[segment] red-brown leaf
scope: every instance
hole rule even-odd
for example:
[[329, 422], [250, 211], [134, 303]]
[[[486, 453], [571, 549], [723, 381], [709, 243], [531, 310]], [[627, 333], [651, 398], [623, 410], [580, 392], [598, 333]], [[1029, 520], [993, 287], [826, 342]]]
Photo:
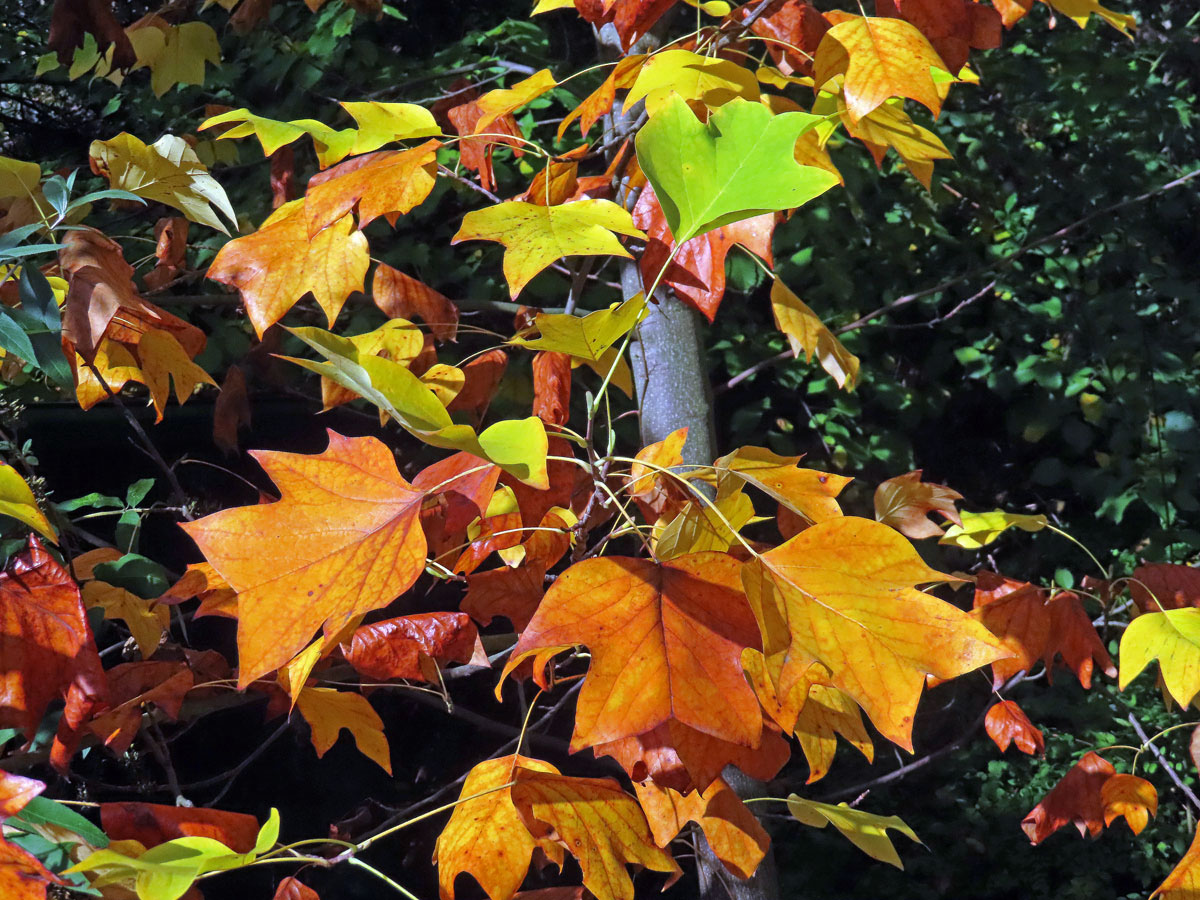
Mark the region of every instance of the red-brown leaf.
[[1130, 592], [1142, 613], [1200, 606], [1200, 568], [1166, 563], [1140, 565], [1135, 569], [1129, 583]]
[[569, 420], [572, 379], [571, 357], [567, 354], [548, 351], [542, 351], [535, 354], [532, 362], [534, 395], [533, 406], [533, 414], [539, 417], [548, 425], [564, 425]]
[[111, 840], [136, 840], [148, 848], [180, 837], [205, 837], [215, 839], [241, 854], [253, 849], [260, 825], [253, 816], [214, 809], [181, 807], [137, 802], [100, 803], [101, 826]]
[[241, 366], [234, 365], [229, 368], [214, 406], [213, 419], [213, 441], [227, 455], [236, 455], [239, 447], [238, 436], [239, 428], [251, 426], [251, 410], [244, 371]]
[[369, 679], [381, 681], [397, 678], [424, 681], [431, 681], [429, 665], [450, 662], [466, 663], [471, 660], [478, 636], [477, 630], [466, 613], [442, 612], [398, 617], [356, 628], [349, 645], [342, 644], [343, 654], [359, 674]]
[[426, 323], [434, 337], [439, 341], [455, 341], [460, 313], [452, 301], [422, 282], [382, 263], [377, 266], [373, 279], [372, 291], [374, 302], [389, 318], [417, 318]]
[[[789, 75], [796, 73], [807, 76], [812, 75], [812, 60], [821, 39], [831, 26], [825, 16], [812, 5], [801, 0], [786, 0], [781, 3], [775, 3], [752, 24], [751, 31], [761, 37], [772, 39], [766, 46], [769, 54], [783, 73]], [[753, 9], [752, 5], [742, 7], [743, 17]]]
[[462, 388], [447, 407], [447, 411], [468, 411], [477, 419], [481, 419], [491, 402], [507, 367], [508, 357], [504, 350], [497, 348], [477, 356], [462, 368], [465, 380]]
[[1035, 846], [1064, 825], [1073, 823], [1082, 835], [1087, 833], [1094, 837], [1104, 828], [1104, 804], [1102, 798], [1102, 787], [1115, 772], [1114, 767], [1094, 752], [1087, 752], [1067, 773], [1063, 778], [1023, 820], [1020, 826]]
[[69, 66], [73, 59], [75, 50], [84, 46], [85, 34], [91, 34], [95, 38], [98, 51], [102, 54], [112, 46], [112, 69], [129, 69], [137, 62], [136, 53], [128, 36], [113, 13], [111, 0], [56, 0], [52, 11], [48, 43], [49, 49], [55, 52], [61, 65]]
[[296, 878], [290, 876], [281, 881], [274, 895], [273, 900], [320, 900], [319, 895], [311, 888], [305, 885]]
[[1045, 749], [1043, 733], [1034, 726], [1020, 707], [1014, 701], [1000, 701], [989, 709], [985, 718], [985, 728], [989, 736], [1003, 753], [1014, 743], [1020, 751], [1030, 755], [1044, 755]]

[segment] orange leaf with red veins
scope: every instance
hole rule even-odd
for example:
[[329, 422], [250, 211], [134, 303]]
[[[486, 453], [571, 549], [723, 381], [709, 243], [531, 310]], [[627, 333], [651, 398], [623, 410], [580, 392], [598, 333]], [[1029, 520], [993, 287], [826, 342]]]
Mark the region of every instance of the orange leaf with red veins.
[[1066, 824], [1074, 824], [1081, 835], [1088, 833], [1095, 838], [1104, 828], [1104, 805], [1102, 797], [1103, 786], [1115, 773], [1113, 766], [1094, 752], [1088, 752], [1076, 763], [1042, 801], [1026, 815], [1020, 826], [1035, 846]]
[[622, 57], [610, 71], [603, 83], [566, 116], [559, 125], [557, 137], [561, 141], [571, 123], [577, 119], [580, 123], [581, 134], [585, 136], [596, 121], [611, 111], [615, 98], [616, 90], [631, 88], [647, 56], [639, 54]]
[[540, 418], [548, 425], [560, 426], [566, 424], [570, 415], [570, 402], [572, 382], [572, 361], [568, 354], [550, 351], [541, 351], [535, 354], [532, 362], [534, 391], [533, 414]]
[[1052, 682], [1053, 667], [1059, 656], [1065, 665], [1075, 673], [1084, 688], [1090, 688], [1094, 669], [1098, 666], [1101, 671], [1111, 678], [1117, 676], [1117, 669], [1086, 612], [1078, 595], [1071, 592], [1060, 591], [1050, 598], [1046, 605], [1049, 616], [1049, 634], [1043, 658], [1047, 668], [1048, 679]]
[[503, 144], [513, 147], [514, 156], [523, 156], [519, 139], [523, 137], [521, 130], [512, 114], [500, 116], [488, 125], [488, 137], [469, 137], [476, 131], [476, 125], [485, 114], [479, 107], [474, 91], [464, 93], [470, 99], [448, 110], [445, 115], [462, 139], [458, 143], [462, 166], [478, 173], [481, 186], [486, 190], [492, 190], [495, 185], [492, 164], [492, 157], [496, 147]]
[[671, 789], [659, 787], [650, 782], [634, 784], [635, 791], [656, 843], [665, 849], [689, 821], [696, 822], [702, 829], [714, 854], [734, 876], [744, 880], [752, 876], [770, 845], [770, 837], [746, 805], [723, 780], [717, 779], [703, 793], [696, 791], [683, 795]]
[[478, 421], [485, 414], [505, 372], [509, 358], [503, 349], [495, 348], [474, 358], [462, 367], [465, 382], [462, 388], [447, 406], [448, 412], [469, 411]]
[[312, 889], [293, 877], [289, 876], [281, 881], [274, 895], [273, 900], [320, 900], [319, 895]]
[[311, 740], [318, 757], [322, 757], [337, 741], [342, 729], [349, 730], [360, 752], [378, 764], [390, 775], [392, 771], [389, 746], [383, 730], [383, 722], [365, 697], [361, 694], [328, 688], [303, 687], [296, 700], [296, 707], [311, 728]]
[[145, 704], [154, 703], [170, 721], [177, 719], [185, 697], [195, 684], [194, 673], [184, 663], [164, 661], [146, 661], [119, 665], [107, 671], [110, 708], [87, 723], [87, 729], [97, 736], [119, 757], [126, 752], [141, 726]]
[[374, 303], [390, 318], [411, 319], [415, 316], [425, 323], [438, 341], [455, 341], [460, 313], [452, 301], [423, 283], [383, 263], [377, 266], [373, 277], [372, 292]]
[[1104, 809], [1104, 822], [1107, 827], [1118, 817], [1124, 817], [1134, 835], [1140, 834], [1147, 824], [1150, 815], [1156, 815], [1158, 799], [1157, 792], [1152, 783], [1131, 774], [1120, 773], [1112, 776], [1102, 786], [1101, 793]]
[[343, 644], [342, 649], [347, 660], [361, 676], [378, 682], [398, 678], [431, 682], [429, 665], [448, 662], [468, 663], [473, 655], [478, 633], [469, 616], [461, 612], [438, 612], [392, 618], [361, 627], [354, 632], [349, 645]]
[[954, 501], [962, 499], [962, 495], [945, 486], [921, 481], [922, 470], [918, 469], [882, 482], [875, 491], [874, 506], [877, 520], [896, 529], [910, 538], [918, 539], [943, 535], [942, 529], [926, 517], [935, 511], [951, 522], [961, 525], [961, 520]]
[[0, 579], [0, 659], [4, 660], [0, 689], [0, 726], [22, 729], [31, 742], [47, 706], [76, 686], [89, 695], [103, 695], [104, 677], [78, 587], [63, 567], [31, 535], [27, 548], [11, 558]]
[[452, 815], [435, 844], [434, 862], [438, 865], [440, 895], [443, 900], [455, 900], [455, 878], [464, 871], [475, 878], [491, 900], [510, 900], [524, 880], [534, 851], [539, 850], [561, 867], [564, 857], [562, 848], [552, 840], [534, 837], [522, 822], [514, 805], [507, 785], [513, 781], [518, 766], [525, 772], [543, 772], [558, 775], [558, 770], [549, 763], [516, 755], [484, 761], [473, 768], [467, 776]]
[[[726, 282], [725, 264], [727, 253], [738, 243], [773, 267], [771, 241], [776, 223], [775, 213], [767, 213], [716, 228], [684, 243], [662, 278], [662, 282], [671, 287], [678, 297], [702, 313], [712, 323], [724, 295]], [[647, 185], [643, 190], [633, 211], [633, 223], [647, 234], [646, 244], [640, 262], [643, 283], [648, 291], [675, 248], [675, 243], [652, 186]]]
[[1135, 569], [1129, 581], [1129, 591], [1142, 613], [1200, 606], [1200, 568], [1166, 563], [1140, 565]]
[[390, 449], [374, 437], [346, 438], [329, 430], [329, 449], [315, 456], [260, 450], [252, 454], [279, 488], [280, 501], [226, 510], [182, 526], [198, 545], [211, 565], [238, 595], [240, 687], [282, 666], [306, 646], [319, 628], [332, 637], [353, 618], [387, 605], [412, 585], [424, 569], [426, 542], [418, 517], [424, 495], [401, 477]]
[[754, 621], [739, 582], [740, 563], [725, 554], [712, 552], [686, 555], [661, 564], [650, 560], [615, 557], [587, 559], [569, 568], [551, 586], [517, 644], [503, 673], [507, 675], [524, 659], [548, 648], [585, 645], [593, 656], [577, 704], [572, 750], [641, 734], [673, 719], [710, 735], [748, 747], [759, 746], [762, 716], [757, 699], [741, 673], [741, 650], [758, 642]]
[[1043, 733], [1034, 726], [1020, 707], [1014, 701], [1001, 701], [992, 706], [988, 711], [985, 718], [985, 728], [987, 733], [1002, 752], [1006, 752], [1010, 744], [1015, 744], [1020, 751], [1029, 755], [1044, 756], [1045, 748]]
[[750, 484], [813, 523], [835, 520], [843, 515], [835, 498], [853, 478], [797, 467], [801, 456], [789, 457], [780, 456], [765, 448], [745, 446], [719, 459], [713, 464], [715, 472], [711, 475], [705, 474], [705, 480], [716, 480], [718, 499], [740, 490], [743, 482]]
[[219, 841], [239, 853], [246, 853], [253, 850], [260, 825], [253, 815], [203, 808], [172, 806], [138, 802], [100, 803], [101, 827], [112, 841], [135, 840], [149, 848], [182, 837], [204, 837]]
[[249, 317], [259, 338], [309, 292], [325, 312], [331, 328], [348, 295], [363, 289], [369, 258], [367, 239], [355, 228], [352, 216], [346, 215], [310, 239], [303, 201], [297, 200], [280, 207], [253, 233], [226, 243], [218, 253], [207, 273], [207, 278], [240, 290]]
[[910, 98], [927, 107], [935, 117], [940, 113], [942, 97], [930, 71], [932, 67], [945, 71], [947, 67], [926, 38], [915, 26], [901, 19], [862, 16], [832, 11], [826, 18], [835, 23], [820, 41], [814, 60], [814, 77], [817, 88], [823, 87], [837, 75], [844, 75], [843, 89], [849, 118], [856, 122], [893, 97]]
[[1149, 900], [1162, 896], [1166, 900], [1194, 900], [1200, 890], [1200, 824], [1192, 842], [1184, 856], [1163, 882], [1150, 896]]
[[948, 679], [985, 665], [1007, 654], [1000, 643], [980, 624], [949, 603], [915, 589], [916, 584], [955, 580], [928, 567], [905, 538], [886, 526], [870, 520], [848, 517], [816, 523], [779, 547], [746, 564], [742, 577], [763, 634], [767, 671], [774, 680], [782, 679], [787, 669], [820, 661], [831, 671], [831, 683], [861, 705], [881, 733], [910, 752], [913, 717], [928, 674]]
[[639, 864], [654, 871], [667, 873], [676, 878], [682, 873], [673, 857], [655, 845], [643, 813], [635, 798], [625, 792], [615, 780], [607, 778], [579, 778], [518, 768], [515, 775], [516, 783], [510, 790], [513, 804], [525, 825], [536, 838], [546, 839], [553, 835], [577, 860], [583, 872], [583, 885], [600, 900], [634, 900], [634, 888], [625, 867], [629, 864]]
[[45, 790], [46, 785], [41, 781], [16, 775], [0, 770], [0, 819], [18, 814], [28, 802]]
[[388, 216], [393, 225], [396, 215], [407, 213], [425, 200], [433, 189], [437, 173], [436, 152], [441, 145], [434, 139], [408, 150], [374, 152], [358, 156], [313, 176], [309, 181], [303, 203], [308, 239], [314, 238], [321, 230], [337, 223], [357, 207], [359, 230], [381, 216]]
[[44, 867], [41, 862], [24, 850], [0, 837], [0, 895], [6, 900], [46, 900], [48, 886], [53, 884], [63, 886], [69, 884]]
[[[813, 70], [813, 59], [822, 38], [832, 25], [826, 17], [812, 5], [801, 0], [786, 0], [781, 4], [773, 4], [766, 13], [757, 18], [751, 27], [752, 32], [761, 37], [773, 39], [765, 46], [776, 64], [785, 75], [796, 73], [803, 75], [811, 75]], [[753, 7], [742, 7], [743, 17]]]
[[607, 755], [616, 760], [634, 781], [653, 780], [658, 786], [671, 788], [681, 793], [705, 789], [715, 781], [727, 765], [733, 765], [752, 778], [766, 782], [775, 777], [790, 758], [790, 744], [771, 723], [764, 721], [760, 747], [753, 749], [716, 738], [672, 720], [643, 734], [596, 746], [592, 749], [596, 756]]

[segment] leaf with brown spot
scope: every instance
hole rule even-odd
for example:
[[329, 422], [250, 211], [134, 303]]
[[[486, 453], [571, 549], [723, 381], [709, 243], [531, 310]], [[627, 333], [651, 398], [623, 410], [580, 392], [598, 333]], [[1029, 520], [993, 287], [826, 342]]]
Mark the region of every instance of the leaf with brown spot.
[[374, 437], [348, 438], [329, 431], [329, 448], [316, 456], [259, 450], [252, 454], [280, 489], [280, 501], [226, 510], [181, 526], [195, 540], [211, 565], [238, 594], [240, 687], [283, 665], [307, 645], [318, 628], [332, 636], [355, 616], [383, 607], [411, 586], [424, 569], [426, 540], [417, 520], [424, 495], [400, 476], [390, 449]]
[[761, 740], [761, 711], [756, 697], [741, 673], [741, 650], [758, 642], [757, 630], [739, 583], [739, 563], [723, 553], [704, 553], [685, 556], [660, 564], [650, 560], [615, 557], [594, 558], [577, 563], [556, 579], [514, 649], [504, 672], [505, 677], [524, 659], [549, 648], [585, 645], [593, 656], [577, 705], [572, 750], [639, 735], [673, 719], [713, 736], [752, 748]]
[[654, 871], [666, 873], [676, 878], [682, 873], [673, 858], [654, 844], [644, 815], [635, 798], [625, 792], [615, 780], [607, 778], [578, 778], [518, 768], [515, 774], [516, 784], [510, 789], [513, 804], [525, 825], [536, 838], [545, 839], [552, 836], [576, 858], [583, 872], [583, 885], [600, 900], [634, 900], [634, 888], [625, 867], [629, 864], [639, 864]]
[[240, 290], [249, 317], [259, 338], [309, 292], [325, 312], [331, 328], [348, 295], [363, 289], [369, 258], [367, 241], [348, 214], [310, 238], [303, 201], [297, 200], [280, 207], [253, 233], [226, 243], [214, 259], [207, 273], [207, 278]]
[[558, 770], [549, 763], [516, 755], [485, 761], [475, 766], [468, 774], [451, 817], [437, 840], [434, 856], [438, 869], [440, 894], [443, 900], [455, 900], [455, 880], [460, 873], [470, 873], [492, 900], [510, 900], [524, 880], [535, 850], [540, 850], [547, 858], [561, 867], [564, 857], [562, 848], [553, 840], [534, 837], [522, 822], [512, 802], [510, 785], [519, 766], [522, 771], [558, 774]]
[[1182, 565], [1162, 563], [1143, 564], [1134, 570], [1129, 581], [1129, 591], [1142, 613], [1200, 606], [1200, 568]]
[[479, 633], [465, 612], [440, 612], [398, 617], [362, 626], [355, 630], [349, 644], [342, 644], [343, 655], [361, 676], [374, 681], [385, 681], [398, 678], [420, 681], [436, 681], [437, 665], [449, 662], [467, 663], [472, 659]]
[[717, 779], [703, 792], [696, 791], [683, 795], [669, 788], [658, 787], [651, 782], [639, 782], [634, 784], [636, 794], [657, 845], [665, 849], [689, 821], [696, 822], [701, 828], [714, 854], [731, 874], [740, 879], [748, 879], [756, 870], [770, 844], [770, 837], [746, 805], [723, 780]]
[[1086, 833], [1095, 838], [1104, 828], [1103, 786], [1115, 773], [1113, 766], [1094, 752], [1088, 752], [1075, 764], [1059, 782], [1022, 821], [1021, 828], [1035, 846], [1066, 824], [1074, 824], [1082, 837]]
[[148, 848], [183, 837], [203, 837], [215, 840], [240, 853], [247, 853], [254, 848], [260, 825], [252, 815], [205, 808], [172, 806], [139, 802], [111, 802], [100, 804], [101, 826], [112, 841], [135, 840]]
[[874, 507], [877, 520], [896, 529], [910, 538], [917, 539], [942, 535], [943, 531], [926, 517], [935, 511], [951, 522], [962, 525], [954, 502], [963, 496], [945, 486], [921, 481], [923, 470], [919, 469], [882, 482], [876, 489], [874, 497]]
[[373, 277], [372, 294], [375, 304], [390, 318], [411, 319], [415, 317], [426, 323], [434, 337], [440, 341], [455, 341], [460, 313], [452, 301], [423, 283], [383, 263], [377, 266]]
[[801, 456], [789, 457], [780, 456], [765, 448], [745, 446], [715, 461], [713, 474], [704, 473], [705, 480], [715, 480], [718, 498], [736, 492], [744, 482], [757, 488], [813, 524], [839, 518], [843, 515], [835, 498], [853, 478], [798, 467]]

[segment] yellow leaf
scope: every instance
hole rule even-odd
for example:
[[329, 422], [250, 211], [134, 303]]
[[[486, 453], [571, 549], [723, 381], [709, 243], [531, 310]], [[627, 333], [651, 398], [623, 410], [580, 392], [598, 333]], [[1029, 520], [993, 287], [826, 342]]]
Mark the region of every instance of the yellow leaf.
[[857, 847], [872, 858], [903, 869], [903, 865], [887, 833], [887, 829], [894, 829], [917, 843], [922, 843], [912, 829], [897, 816], [881, 816], [854, 809], [843, 803], [835, 806], [805, 799], [793, 794], [788, 797], [788, 810], [800, 823], [822, 829], [828, 824], [832, 824]]
[[216, 382], [201, 368], [192, 361], [174, 336], [165, 331], [153, 329], [143, 334], [137, 348], [141, 363], [141, 371], [156, 411], [156, 422], [161, 422], [169, 392], [169, 377], [174, 379], [176, 401], [182, 405], [201, 383], [216, 386]]
[[745, 446], [715, 461], [712, 474], [702, 471], [701, 479], [716, 482], [719, 499], [739, 490], [743, 482], [753, 485], [810, 522], [819, 522], [840, 517], [842, 512], [835, 498], [852, 478], [796, 466], [801, 457], [782, 457], [765, 448]]
[[0, 463], [0, 513], [14, 518], [38, 532], [51, 541], [57, 543], [57, 534], [38, 506], [32, 491], [16, 470], [8, 464]]
[[760, 93], [755, 75], [743, 66], [731, 61], [702, 55], [684, 49], [672, 49], [650, 56], [643, 65], [625, 100], [626, 109], [644, 98], [648, 114], [654, 115], [673, 92], [688, 101], [700, 101], [710, 108], [717, 108], [737, 96], [757, 102]]
[[768, 675], [779, 685], [798, 668], [806, 670], [816, 660], [830, 671], [830, 683], [860, 704], [882, 734], [910, 752], [913, 717], [928, 675], [947, 680], [1010, 655], [985, 627], [949, 603], [914, 588], [917, 584], [956, 580], [925, 565], [910, 542], [887, 525], [854, 516], [816, 523], [780, 546], [745, 564], [741, 575], [761, 630]]
[[531, 339], [518, 336], [507, 342], [534, 350], [566, 353], [576, 359], [589, 363], [598, 362], [616, 342], [626, 335], [639, 321], [646, 305], [643, 295], [639, 294], [626, 301], [612, 304], [608, 309], [599, 310], [583, 315], [538, 313], [535, 317], [534, 326], [540, 334], [539, 338]]
[[1104, 806], [1104, 819], [1106, 827], [1119, 817], [1124, 817], [1134, 835], [1140, 834], [1148, 823], [1149, 817], [1156, 814], [1158, 800], [1157, 791], [1151, 783], [1132, 774], [1118, 773], [1108, 778], [1101, 787], [1101, 796]]
[[222, 187], [207, 171], [192, 148], [180, 137], [165, 135], [149, 147], [133, 135], [123, 132], [110, 140], [93, 142], [89, 150], [93, 163], [108, 180], [112, 188], [125, 190], [147, 199], [163, 203], [181, 211], [192, 221], [212, 227], [227, 235], [228, 231], [213, 209], [214, 205], [236, 226], [236, 215]]
[[[850, 135], [866, 143], [877, 163], [881, 162], [888, 147], [895, 149], [907, 168], [926, 188], [930, 188], [934, 160], [953, 158], [937, 134], [916, 124], [905, 112], [901, 101], [888, 101], [856, 122], [847, 115], [843, 116], [843, 121]], [[845, 109], [839, 98], [839, 105]]]
[[333, 746], [343, 728], [350, 731], [359, 750], [391, 775], [390, 752], [382, 721], [365, 697], [357, 693], [326, 688], [305, 687], [301, 692], [295, 704], [311, 729], [311, 739], [318, 756], [322, 757]]
[[1071, 19], [1081, 28], [1085, 27], [1091, 15], [1096, 15], [1128, 37], [1130, 30], [1137, 28], [1137, 19], [1131, 15], [1118, 13], [1101, 5], [1097, 0], [1044, 0], [1052, 8]]
[[531, 13], [532, 16], [559, 9], [569, 8], [574, 9], [574, 0], [538, 0]]
[[852, 391], [856, 383], [860, 364], [859, 359], [848, 351], [836, 336], [821, 321], [783, 282], [776, 278], [771, 291], [772, 309], [777, 327], [787, 336], [794, 355], [798, 358], [802, 350], [807, 361], [811, 362], [815, 355], [822, 368], [833, 377], [839, 387]]
[[[144, 384], [144, 377], [138, 363], [123, 344], [104, 338], [97, 350], [93, 365], [113, 393], [118, 393], [129, 380]], [[76, 353], [76, 398], [81, 408], [86, 410], [109, 397], [107, 392], [83, 357]]]
[[817, 87], [824, 87], [838, 75], [845, 75], [843, 86], [850, 121], [856, 122], [893, 97], [910, 98], [926, 106], [936, 118], [940, 111], [942, 99], [930, 69], [946, 70], [946, 66], [920, 30], [903, 19], [841, 14], [835, 17], [838, 21], [821, 39], [814, 60], [814, 79]]
[[561, 257], [585, 255], [614, 255], [631, 258], [614, 233], [640, 238], [646, 237], [633, 223], [630, 212], [608, 200], [587, 199], [553, 207], [548, 207], [517, 201], [510, 201], [469, 212], [451, 243], [469, 240], [487, 240], [499, 242], [505, 246], [503, 269], [513, 299], [532, 278]]
[[485, 761], [475, 766], [468, 774], [453, 813], [435, 844], [434, 862], [438, 865], [441, 897], [455, 900], [454, 882], [460, 873], [467, 872], [475, 878], [490, 898], [512, 898], [524, 880], [534, 851], [539, 850], [561, 867], [564, 857], [562, 847], [550, 838], [534, 838], [522, 822], [512, 801], [508, 785], [513, 781], [518, 766], [524, 771], [560, 774], [554, 766], [542, 761], [515, 755]]
[[339, 104], [355, 119], [358, 129], [350, 155], [356, 155], [373, 151], [388, 143], [401, 140], [440, 136], [442, 132], [429, 111], [421, 106], [409, 103], [390, 103], [370, 101], [343, 102]]
[[951, 525], [939, 542], [965, 549], [977, 549], [994, 541], [1007, 529], [1016, 527], [1028, 532], [1036, 532], [1045, 528], [1048, 522], [1043, 514], [1022, 514], [1010, 513], [1000, 510], [995, 510], [990, 512], [978, 513], [964, 511], [960, 513], [961, 525]]
[[555, 87], [557, 83], [548, 69], [544, 69], [508, 88], [492, 90], [482, 96], [475, 102], [480, 114], [471, 133], [476, 134], [487, 133], [490, 125], [498, 119], [515, 111]]
[[32, 199], [38, 191], [38, 187], [41, 180], [41, 170], [38, 164], [0, 156], [0, 199], [17, 198], [25, 197]]
[[205, 76], [205, 62], [220, 66], [220, 47], [216, 32], [207, 24], [197, 21], [186, 22], [181, 25], [170, 25], [156, 15], [151, 15], [139, 27], [127, 29], [127, 33], [137, 56], [137, 63], [132, 69], [151, 68], [151, 88], [159, 98], [175, 85], [203, 85]]
[[1174, 700], [1186, 708], [1200, 691], [1200, 609], [1190, 607], [1149, 613], [1138, 616], [1131, 622], [1121, 637], [1119, 659], [1119, 686], [1122, 690], [1153, 660], [1158, 659], [1163, 682], [1167, 691]]
[[124, 621], [135, 640], [144, 659], [153, 654], [170, 622], [170, 611], [168, 606], [144, 599], [121, 588], [101, 581], [92, 580], [82, 586], [82, 596], [85, 606], [90, 609], [96, 607], [102, 608], [106, 619], [119, 619]]
[[754, 518], [753, 505], [749, 497], [740, 491], [721, 498], [714, 503], [715, 509], [704, 503], [688, 503], [678, 515], [666, 524], [656, 536], [654, 547], [655, 558], [663, 561], [687, 554], [708, 551], [726, 552], [737, 539], [736, 535]]

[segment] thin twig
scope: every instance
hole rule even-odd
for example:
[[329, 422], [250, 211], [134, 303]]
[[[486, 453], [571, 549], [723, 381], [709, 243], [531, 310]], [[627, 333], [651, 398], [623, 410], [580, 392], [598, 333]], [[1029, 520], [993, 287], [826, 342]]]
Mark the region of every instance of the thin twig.
[[1128, 719], [1144, 746], [1148, 748], [1159, 762], [1178, 789], [1184, 794], [1196, 809], [1200, 810], [1200, 799], [1192, 789], [1184, 783], [1175, 768], [1154, 743], [1150, 740], [1142, 726], [1133, 713], [1129, 713]]

